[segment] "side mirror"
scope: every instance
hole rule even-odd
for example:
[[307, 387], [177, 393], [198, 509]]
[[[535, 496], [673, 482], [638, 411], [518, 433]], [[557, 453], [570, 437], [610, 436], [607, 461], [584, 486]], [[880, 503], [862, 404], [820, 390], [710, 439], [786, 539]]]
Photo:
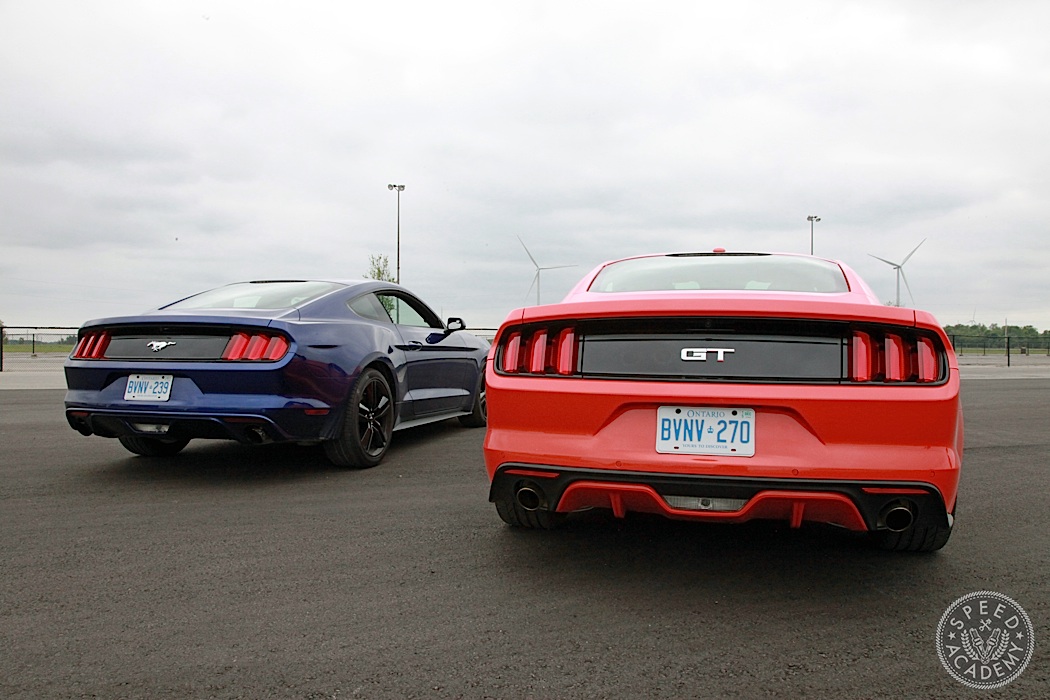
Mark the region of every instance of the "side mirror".
[[453, 331], [466, 330], [466, 325], [463, 319], [458, 317], [450, 317], [447, 322], [446, 326], [447, 330], [451, 332]]

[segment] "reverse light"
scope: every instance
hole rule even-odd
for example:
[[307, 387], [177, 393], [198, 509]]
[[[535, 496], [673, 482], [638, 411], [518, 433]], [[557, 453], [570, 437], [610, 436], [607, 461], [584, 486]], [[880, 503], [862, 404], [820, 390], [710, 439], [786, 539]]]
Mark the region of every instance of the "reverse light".
[[682, 510], [726, 512], [735, 512], [740, 510], [747, 504], [747, 499], [741, 499], [706, 497], [680, 496], [668, 495], [663, 497], [666, 503], [673, 508]]

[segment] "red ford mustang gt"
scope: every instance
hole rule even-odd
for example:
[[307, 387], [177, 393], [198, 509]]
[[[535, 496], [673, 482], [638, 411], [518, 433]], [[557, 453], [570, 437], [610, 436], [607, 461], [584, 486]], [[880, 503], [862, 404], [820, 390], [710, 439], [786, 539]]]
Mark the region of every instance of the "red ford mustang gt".
[[825, 523], [868, 534], [883, 549], [933, 552], [945, 545], [952, 530], [963, 446], [958, 367], [947, 336], [930, 313], [883, 305], [856, 273], [842, 263], [801, 255], [716, 252], [642, 256], [603, 264], [586, 276], [561, 303], [514, 310], [498, 331], [487, 368], [488, 429], [484, 451], [491, 484], [490, 497], [502, 519], [513, 527], [550, 528], [571, 512], [600, 507], [622, 517], [628, 512], [649, 512], [675, 518], [734, 523], [757, 519]]

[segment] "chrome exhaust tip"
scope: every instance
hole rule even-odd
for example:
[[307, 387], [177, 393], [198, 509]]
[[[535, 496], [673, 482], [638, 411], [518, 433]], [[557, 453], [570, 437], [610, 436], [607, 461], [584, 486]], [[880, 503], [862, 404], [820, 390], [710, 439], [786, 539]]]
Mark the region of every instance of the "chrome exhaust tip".
[[914, 506], [908, 503], [901, 501], [896, 501], [886, 505], [880, 513], [880, 519], [887, 529], [893, 532], [901, 532], [911, 527], [915, 520]]
[[530, 512], [539, 510], [543, 503], [543, 498], [542, 494], [538, 489], [528, 485], [522, 485], [515, 493], [515, 499], [518, 505], [523, 509]]

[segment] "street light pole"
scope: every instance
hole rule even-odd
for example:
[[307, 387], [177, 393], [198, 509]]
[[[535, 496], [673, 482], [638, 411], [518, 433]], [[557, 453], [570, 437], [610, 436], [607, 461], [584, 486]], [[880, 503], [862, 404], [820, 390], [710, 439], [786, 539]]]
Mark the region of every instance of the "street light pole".
[[811, 237], [810, 254], [813, 255], [814, 253], [814, 224], [822, 219], [818, 216], [812, 215], [807, 217], [807, 219], [811, 224]]
[[396, 277], [395, 282], [400, 285], [400, 193], [405, 189], [405, 185], [388, 184], [388, 190], [396, 191], [397, 195], [397, 238], [396, 261]]

